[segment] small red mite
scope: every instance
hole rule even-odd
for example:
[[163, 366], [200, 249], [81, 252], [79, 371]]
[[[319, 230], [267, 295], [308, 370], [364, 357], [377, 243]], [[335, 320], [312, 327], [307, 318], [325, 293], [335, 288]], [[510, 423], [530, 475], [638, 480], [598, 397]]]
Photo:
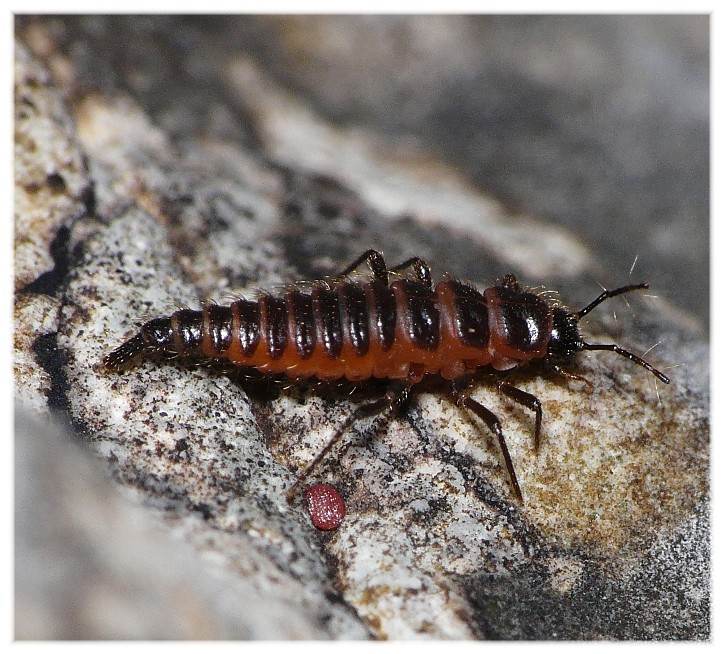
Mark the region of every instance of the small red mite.
[[306, 488], [303, 494], [308, 503], [309, 511], [312, 522], [317, 529], [328, 531], [338, 528], [345, 515], [345, 503], [340, 493], [332, 486], [328, 484], [316, 484]]

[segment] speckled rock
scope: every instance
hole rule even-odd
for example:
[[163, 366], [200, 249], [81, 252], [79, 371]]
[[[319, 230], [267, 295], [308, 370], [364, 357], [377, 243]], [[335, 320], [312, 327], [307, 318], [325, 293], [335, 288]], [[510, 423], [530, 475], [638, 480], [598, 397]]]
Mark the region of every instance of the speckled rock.
[[[80, 637], [47, 628], [62, 601], [18, 624], [19, 637], [333, 638], [704, 639], [709, 635], [708, 377], [705, 332], [695, 319], [658, 296], [609, 301], [584, 321], [582, 329], [593, 342], [618, 342], [639, 353], [660, 340], [648, 357], [674, 377], [671, 386], [658, 385], [645, 371], [607, 352], [583, 355], [576, 370], [594, 383], [593, 391], [578, 382], [522, 371], [515, 384], [541, 398], [544, 414], [541, 450], [532, 452], [533, 416], [497, 395], [493, 378], [482, 378], [473, 394], [501, 418], [525, 499], [522, 506], [514, 499], [495, 438], [447, 399], [444, 384], [424, 383], [402, 416], [359, 421], [318, 471], [317, 478], [339, 488], [348, 512], [337, 531], [315, 531], [300, 499], [287, 503], [286, 490], [357, 404], [355, 397], [290, 390], [276, 399], [260, 399], [218, 370], [177, 361], [146, 360], [119, 375], [106, 372], [99, 362], [146, 320], [185, 306], [335, 273], [368, 247], [382, 248], [391, 264], [416, 254], [429, 260], [435, 272], [447, 270], [483, 284], [512, 269], [529, 285], [554, 284], [572, 307], [582, 306], [599, 292], [591, 279], [625, 284], [628, 271], [606, 272], [591, 247], [572, 232], [531, 215], [515, 215], [471, 185], [462, 173], [418, 145], [331, 123], [269, 77], [260, 64], [241, 50], [197, 62], [224, 92], [206, 108], [218, 121], [206, 133], [181, 135], [175, 126], [189, 119], [181, 109], [158, 116], [140, 93], [82, 93], [83, 59], [72, 61], [72, 118], [94, 190], [93, 211], [68, 220], [64, 265], [43, 294], [31, 285], [16, 300], [16, 387], [25, 407], [69, 424], [113, 478], [90, 482], [85, 492], [100, 501], [117, 484], [143, 517], [138, 543], [155, 527], [183, 543], [179, 568], [197, 568], [197, 577], [181, 574], [199, 616], [213, 616], [218, 604], [204, 588], [229, 596], [225, 613], [189, 628], [173, 604], [154, 630], [140, 623], [81, 618]], [[24, 32], [29, 43], [60, 44], [41, 51], [53, 71], [77, 25], [30, 21]], [[25, 569], [43, 553], [18, 556], [19, 595], [26, 606], [51, 583]], [[146, 562], [126, 561], [139, 579], [176, 546], [162, 537]], [[76, 495], [67, 494], [58, 513], [75, 508], [84, 520], [66, 523], [72, 538], [84, 539], [87, 517]], [[252, 138], [225, 139], [229, 102]], [[99, 584], [120, 603], [123, 589], [107, 574]], [[99, 531], [99, 557], [108, 561], [114, 552]], [[43, 451], [35, 451], [30, 477], [41, 475]], [[93, 467], [80, 453], [74, 466]], [[170, 571], [158, 592], [174, 583]], [[24, 515], [37, 516], [29, 499]], [[52, 541], [52, 524], [42, 535]]]
[[52, 245], [61, 230], [69, 228], [86, 210], [86, 204], [91, 196], [90, 181], [87, 176], [71, 118], [65, 106], [62, 92], [54, 86], [48, 71], [30, 55], [25, 47], [18, 45], [15, 51], [14, 156], [15, 190], [15, 286], [17, 290], [55, 268]]
[[[129, 491], [119, 493], [84, 447], [61, 430], [35, 421], [21, 409], [18, 414], [16, 437], [16, 573], [15, 638], [20, 639], [234, 639], [321, 638], [327, 629], [319, 620], [325, 613], [323, 593], [310, 594], [301, 582], [279, 574], [270, 558], [260, 555], [255, 532], [231, 535], [210, 525], [199, 515], [170, 517], [163, 507], [141, 509]], [[309, 593], [303, 607], [292, 598]], [[353, 623], [343, 627], [354, 634]], [[325, 617], [333, 623], [334, 614]]]

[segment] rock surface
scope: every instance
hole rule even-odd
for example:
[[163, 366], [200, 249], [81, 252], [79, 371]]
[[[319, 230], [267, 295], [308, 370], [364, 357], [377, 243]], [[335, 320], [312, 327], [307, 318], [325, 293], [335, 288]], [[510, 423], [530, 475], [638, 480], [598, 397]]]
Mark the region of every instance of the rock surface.
[[[317, 475], [342, 491], [348, 513], [336, 532], [315, 531], [300, 501], [287, 503], [285, 494], [299, 472], [356, 405], [352, 397], [291, 391], [269, 401], [250, 396], [229, 377], [204, 367], [148, 360], [117, 376], [100, 368], [101, 358], [149, 318], [293, 281], [334, 274], [370, 246], [382, 249], [392, 264], [414, 255], [483, 286], [511, 269], [530, 286], [548, 285], [576, 308], [596, 296], [595, 278], [611, 285], [627, 282], [627, 271], [606, 271], [607, 249], [590, 246], [583, 235], [533, 214], [517, 215], [472, 184], [468, 175], [419, 141], [386, 135], [367, 124], [336, 124], [289, 86], [274, 80], [254, 39], [280, 24], [263, 20], [236, 23], [247, 47], [223, 48], [227, 27], [192, 19], [18, 18], [16, 65], [16, 218], [15, 379], [18, 404], [16, 443], [16, 638], [282, 638], [707, 639], [709, 635], [708, 347], [703, 323], [660, 296], [611, 301], [586, 318], [582, 330], [597, 342], [617, 342], [638, 352], [660, 341], [648, 358], [670, 372], [674, 382], [664, 388], [643, 370], [604, 352], [581, 357], [577, 371], [595, 383], [592, 393], [580, 383], [522, 371], [515, 383], [543, 401], [543, 447], [531, 452], [532, 416], [497, 396], [493, 379], [482, 379], [473, 394], [501, 418], [525, 499], [516, 503], [494, 437], [449, 402], [443, 385], [423, 384], [403, 416], [355, 424], [344, 448], [333, 451]], [[283, 24], [305, 35], [309, 24], [301, 20]], [[441, 35], [457, 23], [428, 22]], [[117, 30], [135, 47], [115, 43]]]

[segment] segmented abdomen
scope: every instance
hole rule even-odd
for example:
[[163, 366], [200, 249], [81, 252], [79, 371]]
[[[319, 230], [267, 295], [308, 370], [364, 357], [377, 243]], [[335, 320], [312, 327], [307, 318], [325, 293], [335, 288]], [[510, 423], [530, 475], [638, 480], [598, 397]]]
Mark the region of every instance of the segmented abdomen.
[[378, 281], [363, 284], [347, 282], [329, 288], [320, 286], [309, 292], [293, 290], [282, 296], [262, 295], [255, 301], [239, 300], [229, 306], [209, 305], [201, 311], [180, 310], [170, 317], [149, 323], [165, 323], [167, 349], [183, 354], [200, 354], [271, 373], [283, 373], [292, 378], [315, 377], [322, 379], [364, 380], [373, 377], [418, 381], [427, 373], [438, 373], [449, 379], [460, 377], [476, 367], [489, 364], [502, 370], [545, 354], [550, 330], [541, 324], [550, 312], [547, 304], [536, 295], [494, 287], [481, 293], [472, 287], [456, 281], [441, 282], [433, 289], [415, 281], [399, 280], [388, 286]]

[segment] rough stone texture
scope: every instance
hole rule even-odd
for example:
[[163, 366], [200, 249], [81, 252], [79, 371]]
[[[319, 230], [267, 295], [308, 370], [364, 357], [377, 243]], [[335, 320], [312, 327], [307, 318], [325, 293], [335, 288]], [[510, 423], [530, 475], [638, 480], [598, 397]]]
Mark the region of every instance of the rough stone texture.
[[36, 281], [55, 267], [52, 246], [61, 229], [67, 231], [84, 211], [90, 192], [89, 182], [75, 137], [73, 123], [62, 102], [62, 94], [53, 85], [48, 71], [29, 55], [26, 49], [18, 46], [15, 53], [15, 245], [15, 289], [19, 290], [28, 283]]
[[[627, 270], [608, 271], [609, 251], [527, 209], [522, 216], [481, 191], [427, 143], [382, 134], [368, 123], [334, 124], [324, 117], [334, 102], [317, 109], [297, 93], [274, 80], [257, 38], [311, 34], [309, 21], [235, 20], [239, 42], [229, 48], [230, 25], [200, 19], [71, 17], [18, 20], [19, 63], [52, 72], [53, 84], [24, 88], [23, 97], [49, 93], [58, 98], [57, 123], [68, 125], [94, 192], [79, 213], [63, 213], [64, 235], [44, 241], [51, 268], [18, 246], [17, 271], [34, 270], [16, 295], [16, 394], [22, 406], [18, 430], [17, 638], [436, 638], [705, 639], [709, 637], [708, 350], [701, 321], [662, 298], [637, 297], [606, 303], [584, 321], [585, 336], [644, 351], [643, 344], [662, 343], [647, 356], [675, 378], [664, 388], [643, 370], [607, 352], [582, 356], [577, 370], [595, 383], [593, 393], [578, 383], [522, 371], [515, 380], [544, 403], [543, 445], [537, 455], [531, 451], [532, 416], [497, 397], [492, 380], [482, 379], [474, 394], [502, 419], [526, 503], [515, 503], [494, 437], [445, 399], [444, 385], [423, 384], [404, 416], [355, 424], [344, 451], [334, 451], [318, 474], [344, 494], [348, 513], [338, 531], [314, 531], [300, 501], [288, 505], [284, 491], [356, 404], [345, 395], [289, 392], [274, 400], [256, 399], [218, 371], [171, 362], [145, 362], [118, 376], [101, 370], [100, 359], [147, 320], [185, 306], [336, 272], [367, 247], [382, 248], [391, 264], [413, 255], [482, 285], [512, 269], [529, 285], [547, 284], [577, 308], [596, 295], [595, 278], [609, 285], [626, 282]], [[450, 30], [480, 30], [484, 20], [361, 19], [367, 31], [398, 24], [444, 41]], [[95, 453], [95, 462], [56, 432], [63, 422]], [[155, 606], [140, 619], [128, 604], [129, 589], [144, 596], [138, 608]], [[318, 23], [320, 54], [340, 32]], [[77, 164], [53, 152], [55, 170], [62, 177]], [[63, 574], [43, 575], [43, 561], [53, 561]], [[184, 603], [162, 601], [180, 587]], [[115, 482], [90, 471], [97, 466], [109, 470]], [[645, 29], [679, 29], [677, 20]]]
[[[231, 534], [210, 526], [201, 515], [173, 515], [164, 507], [139, 509], [136, 494], [118, 493], [92, 457], [63, 431], [36, 422], [21, 410], [18, 414], [16, 437], [16, 534], [16, 575], [15, 638], [20, 639], [233, 639], [320, 638], [330, 634], [324, 620], [335, 620], [321, 589], [305, 587], [302, 580], [279, 574], [270, 558], [260, 554], [253, 530]], [[365, 632], [352, 623], [335, 626], [351, 635], [363, 636]], [[295, 599], [305, 597], [303, 604]]]

